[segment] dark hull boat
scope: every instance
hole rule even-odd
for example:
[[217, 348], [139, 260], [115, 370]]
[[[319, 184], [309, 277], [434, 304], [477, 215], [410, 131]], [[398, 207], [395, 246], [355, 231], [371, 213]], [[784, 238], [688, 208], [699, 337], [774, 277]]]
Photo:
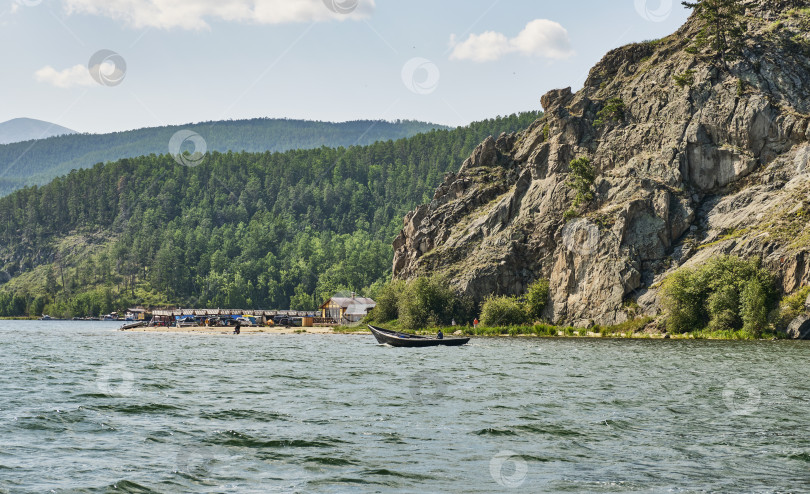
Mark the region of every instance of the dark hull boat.
[[372, 333], [380, 344], [386, 344], [396, 347], [421, 347], [444, 346], [458, 346], [463, 345], [469, 342], [470, 338], [455, 338], [443, 339], [431, 338], [392, 331], [370, 325], [368, 326]]

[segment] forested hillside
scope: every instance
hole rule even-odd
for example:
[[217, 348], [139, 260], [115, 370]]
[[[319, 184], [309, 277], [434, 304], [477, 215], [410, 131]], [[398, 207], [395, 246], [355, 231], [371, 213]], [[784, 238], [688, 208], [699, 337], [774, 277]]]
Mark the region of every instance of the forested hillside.
[[75, 134], [4, 145], [0, 145], [0, 196], [27, 185], [41, 185], [74, 169], [87, 168], [99, 163], [134, 157], [169, 153], [169, 141], [175, 133], [181, 130], [189, 130], [200, 135], [205, 141], [208, 151], [282, 152], [293, 149], [310, 149], [324, 146], [331, 147], [367, 145], [377, 141], [404, 138], [435, 129], [447, 129], [443, 126], [415, 121], [358, 121], [338, 123], [265, 118], [248, 120], [208, 122], [190, 125], [157, 127], [105, 134]]
[[541, 115], [531, 112], [488, 120], [453, 130], [438, 130], [405, 139], [381, 142], [362, 147], [297, 150], [280, 153], [211, 153], [196, 167], [179, 166], [171, 156], [155, 155], [123, 160], [73, 172], [42, 187], [25, 188], [0, 200], [0, 315], [30, 315], [78, 316], [96, 314], [135, 303], [244, 308], [283, 308], [310, 309], [338, 289], [371, 292], [389, 278], [393, 254], [391, 242], [401, 227], [404, 213], [429, 199], [446, 172], [457, 170], [479, 142], [488, 136], [523, 129]]

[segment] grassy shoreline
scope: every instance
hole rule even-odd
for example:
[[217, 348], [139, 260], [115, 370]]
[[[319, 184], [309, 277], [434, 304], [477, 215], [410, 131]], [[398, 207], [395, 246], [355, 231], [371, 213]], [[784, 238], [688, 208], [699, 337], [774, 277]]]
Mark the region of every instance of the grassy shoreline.
[[475, 337], [529, 337], [552, 338], [583, 338], [650, 339], [707, 340], [720, 340], [735, 341], [744, 340], [755, 341], [781, 339], [788, 339], [784, 333], [774, 332], [767, 332], [760, 335], [755, 335], [745, 331], [719, 331], [701, 330], [679, 334], [663, 333], [645, 329], [655, 320], [651, 318], [640, 318], [613, 326], [584, 328], [566, 327], [543, 324], [520, 326], [488, 327], [480, 325], [475, 328], [471, 326], [450, 326], [432, 327], [414, 331], [401, 328], [397, 321], [382, 324], [385, 328], [410, 333], [428, 336], [434, 335], [440, 330], [448, 337], [453, 335]]

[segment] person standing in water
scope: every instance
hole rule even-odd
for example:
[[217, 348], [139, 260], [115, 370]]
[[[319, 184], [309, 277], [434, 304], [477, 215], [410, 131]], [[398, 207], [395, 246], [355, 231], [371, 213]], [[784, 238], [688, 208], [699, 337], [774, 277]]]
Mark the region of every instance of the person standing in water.
[[236, 325], [234, 330], [234, 334], [240, 334], [241, 325], [241, 321], [238, 321], [237, 319]]

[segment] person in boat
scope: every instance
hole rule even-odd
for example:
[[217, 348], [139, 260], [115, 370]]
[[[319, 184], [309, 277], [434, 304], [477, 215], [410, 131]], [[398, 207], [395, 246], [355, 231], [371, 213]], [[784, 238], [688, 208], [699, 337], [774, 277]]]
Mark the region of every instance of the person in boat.
[[241, 326], [241, 321], [239, 321], [237, 320], [234, 331], [234, 334], [240, 334]]
[[439, 328], [437, 335], [437, 339], [441, 340], [442, 338], [443, 340], [443, 332]]

